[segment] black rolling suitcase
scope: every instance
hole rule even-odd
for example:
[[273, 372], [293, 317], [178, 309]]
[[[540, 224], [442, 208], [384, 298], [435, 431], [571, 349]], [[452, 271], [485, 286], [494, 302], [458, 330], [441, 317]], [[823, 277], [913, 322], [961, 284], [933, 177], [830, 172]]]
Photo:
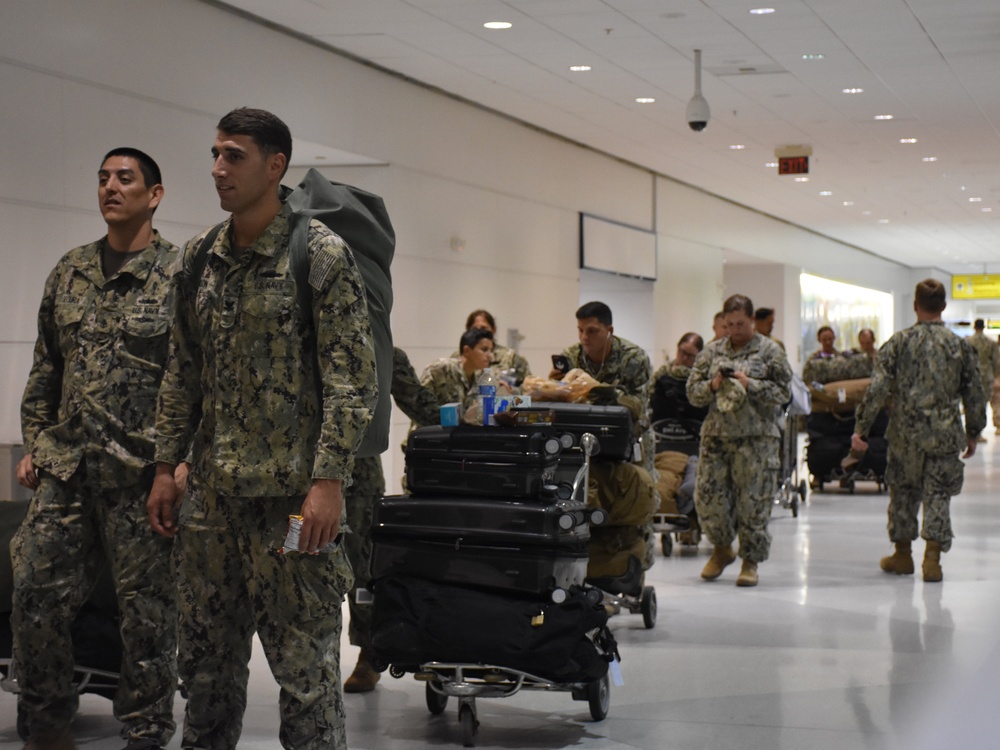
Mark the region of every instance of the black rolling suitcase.
[[578, 447], [581, 436], [585, 433], [590, 433], [598, 440], [598, 446], [591, 459], [595, 461], [637, 461], [637, 442], [633, 432], [632, 419], [627, 407], [617, 405], [600, 405], [554, 402], [545, 402], [526, 407], [514, 407], [513, 412], [536, 414], [542, 419], [547, 412], [553, 413], [552, 427], [563, 442], [563, 448]]
[[483, 591], [427, 581], [407, 576], [393, 576], [378, 580], [375, 585], [372, 619], [372, 640], [376, 658], [383, 663], [414, 670], [429, 661], [457, 663], [484, 663], [527, 672], [559, 683], [588, 682], [601, 678], [608, 671], [608, 664], [617, 654], [617, 643], [607, 627], [608, 614], [601, 605], [582, 591], [570, 592], [563, 603], [543, 603], [531, 598]]
[[820, 482], [830, 481], [837, 474], [841, 472], [841, 462], [850, 452], [851, 435], [829, 435], [823, 436], [810, 437], [807, 449], [807, 465], [810, 473]]
[[456, 427], [429, 426], [410, 432], [406, 450], [406, 470], [407, 488], [414, 494], [451, 494], [489, 497], [534, 498], [542, 494], [543, 487], [552, 480], [561, 448], [554, 431], [549, 425], [533, 425], [514, 427], [461, 425]]
[[372, 532], [374, 543], [372, 575], [375, 580], [388, 576], [411, 575], [431, 581], [547, 596], [557, 589], [566, 589], [585, 582], [588, 555], [590, 510], [584, 504], [570, 500], [543, 503], [481, 498], [388, 496], [377, 502], [374, 509]]

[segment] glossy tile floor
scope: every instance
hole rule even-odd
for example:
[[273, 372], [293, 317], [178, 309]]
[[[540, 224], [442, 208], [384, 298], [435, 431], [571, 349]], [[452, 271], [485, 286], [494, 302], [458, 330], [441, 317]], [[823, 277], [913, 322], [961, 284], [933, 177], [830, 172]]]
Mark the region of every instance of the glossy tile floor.
[[[761, 584], [756, 590], [735, 588], [736, 565], [713, 584], [698, 578], [709, 551], [707, 544], [659, 560], [646, 579], [657, 591], [660, 615], [654, 630], [644, 630], [641, 616], [624, 614], [611, 620], [623, 658], [624, 686], [613, 688], [610, 714], [604, 722], [591, 722], [586, 703], [573, 702], [568, 693], [522, 693], [507, 699], [479, 699], [478, 748], [711, 748], [747, 750], [885, 748], [1000, 747], [1000, 652], [995, 651], [1000, 635], [1000, 439], [991, 435], [967, 468], [965, 492], [953, 501], [954, 549], [944, 558], [945, 582], [926, 585], [917, 577], [886, 576], [878, 568], [878, 558], [889, 551], [884, 529], [886, 499], [872, 484], [859, 483], [853, 496], [836, 488], [812, 497], [797, 519], [779, 505], [772, 514], [772, 558], [760, 568]], [[425, 708], [423, 686], [408, 676], [398, 680], [385, 675], [374, 694], [346, 696], [350, 748], [378, 750], [462, 746], [454, 699], [442, 716], [431, 716]], [[240, 748], [277, 748], [277, 690], [258, 649], [253, 660], [248, 712]], [[75, 727], [80, 747], [112, 750], [121, 746], [107, 700], [85, 695]], [[16, 748], [13, 696], [0, 693], [0, 748]], [[349, 672], [357, 653], [344, 640], [343, 661]]]

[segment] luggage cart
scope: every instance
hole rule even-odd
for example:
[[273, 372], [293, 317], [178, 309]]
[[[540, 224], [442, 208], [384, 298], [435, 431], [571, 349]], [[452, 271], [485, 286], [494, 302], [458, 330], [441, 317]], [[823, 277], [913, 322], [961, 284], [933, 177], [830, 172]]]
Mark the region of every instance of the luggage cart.
[[795, 426], [796, 416], [790, 413], [790, 409], [786, 407], [783, 412], [784, 422], [779, 452], [780, 462], [780, 469], [777, 489], [774, 500], [774, 504], [791, 510], [793, 517], [797, 517], [799, 505], [807, 503], [808, 483], [805, 478], [800, 478], [798, 451], [798, 437]]
[[[606, 718], [610, 707], [610, 691], [611, 683], [609, 673], [598, 679], [588, 682], [559, 683], [521, 671], [488, 664], [463, 664], [439, 662], [429, 662], [422, 665], [413, 675], [416, 680], [425, 682], [425, 701], [430, 714], [439, 715], [445, 711], [450, 696], [458, 698], [458, 717], [465, 747], [474, 747], [479, 725], [475, 698], [507, 698], [523, 690], [531, 690], [571, 692], [574, 701], [587, 701], [593, 721], [601, 721]], [[392, 677], [401, 678], [407, 671], [392, 665], [389, 670]]]
[[[678, 513], [674, 514], [657, 512], [652, 519], [653, 530], [660, 534], [661, 551], [664, 557], [670, 557], [675, 543], [690, 547], [697, 547], [701, 539], [701, 530], [696, 517]], [[699, 440], [683, 427], [678, 425], [676, 419], [663, 419], [652, 423], [657, 452], [672, 451], [697, 457], [699, 450]]]

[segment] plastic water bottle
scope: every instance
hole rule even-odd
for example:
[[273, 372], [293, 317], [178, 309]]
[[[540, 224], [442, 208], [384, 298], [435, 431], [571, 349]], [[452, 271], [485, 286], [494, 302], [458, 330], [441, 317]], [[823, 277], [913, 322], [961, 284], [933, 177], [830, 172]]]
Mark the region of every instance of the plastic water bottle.
[[493, 416], [495, 412], [496, 394], [497, 382], [490, 367], [483, 369], [478, 381], [477, 412], [480, 417], [481, 424], [486, 425], [490, 425], [494, 424]]

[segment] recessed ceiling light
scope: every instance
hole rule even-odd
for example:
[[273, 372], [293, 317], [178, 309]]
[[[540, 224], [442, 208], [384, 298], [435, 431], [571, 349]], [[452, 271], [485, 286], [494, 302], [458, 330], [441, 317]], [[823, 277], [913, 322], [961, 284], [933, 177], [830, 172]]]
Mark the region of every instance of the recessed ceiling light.
[[865, 210], [861, 212], [861, 214], [866, 216], [871, 215], [871, 211]]
[[825, 55], [818, 53], [812, 54], [803, 54], [802, 57], [803, 60], [817, 60], [824, 59]]
[[582, 72], [591, 71], [592, 67], [588, 65], [575, 65], [569, 67], [569, 70], [575, 72]]
[[512, 27], [512, 23], [508, 22], [500, 21], [493, 21], [484, 23], [484, 27], [488, 29], [508, 29]]
[[729, 149], [734, 150], [743, 150], [747, 147], [746, 146], [742, 144], [733, 144], [729, 146]]
[[913, 138], [903, 138], [898, 141], [902, 144], [910, 144], [917, 143], [919, 139]]
[[806, 177], [796, 177], [795, 180], [797, 182], [808, 182], [810, 178]]
[[864, 89], [862, 88], [844, 88], [841, 93], [850, 94], [856, 94], [863, 93]]
[[647, 97], [639, 97], [635, 99], [636, 103], [644, 104], [648, 104], [656, 102], [655, 98]]
[[776, 168], [779, 166], [778, 162], [769, 162], [765, 164], [765, 168]]
[[891, 222], [887, 219], [880, 219], [879, 218], [878, 223], [883, 224], [887, 224]]
[[775, 12], [775, 8], [764, 7], [752, 9], [748, 12], [753, 15], [764, 15], [771, 14]]
[[844, 201], [842, 205], [846, 207], [854, 206], [855, 205], [853, 201]]
[[922, 157], [922, 162], [935, 162], [938, 160], [937, 157], [931, 156], [927, 156], [929, 157]]
[[819, 195], [824, 196], [830, 196], [832, 195], [832, 191], [831, 191], [825, 190], [827, 191], [820, 191]]
[[983, 212], [991, 212], [994, 210], [990, 207], [984, 207], [980, 210]]
[[982, 198], [980, 197], [970, 197], [968, 202], [982, 202]]
[[875, 121], [876, 120], [890, 120], [894, 119], [894, 116], [890, 114], [883, 114], [874, 116]]

